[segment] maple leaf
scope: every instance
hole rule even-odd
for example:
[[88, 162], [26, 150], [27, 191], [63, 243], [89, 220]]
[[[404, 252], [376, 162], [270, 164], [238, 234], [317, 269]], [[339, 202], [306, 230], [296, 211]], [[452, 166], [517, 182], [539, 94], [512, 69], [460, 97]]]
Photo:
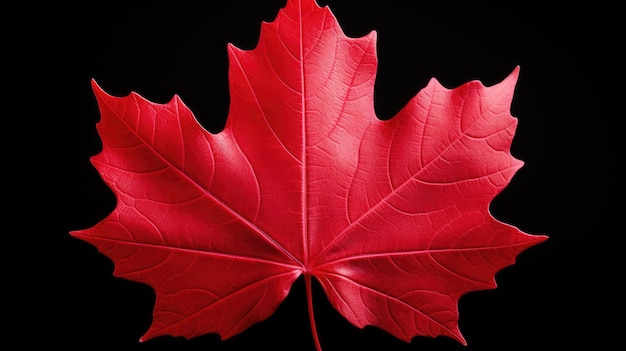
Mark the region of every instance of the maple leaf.
[[335, 309], [356, 327], [376, 326], [407, 342], [415, 336], [445, 336], [467, 344], [458, 327], [458, 298], [471, 291], [496, 288], [495, 273], [514, 262], [518, 254], [548, 237], [531, 235], [491, 217], [488, 206], [523, 164], [509, 153], [517, 122], [509, 111], [519, 67], [500, 83], [487, 87], [475, 80], [449, 90], [433, 79], [394, 117], [384, 122], [375, 116], [373, 92], [377, 66], [375, 30], [360, 39], [345, 36], [331, 11], [312, 0], [289, 0], [272, 23], [263, 23], [258, 47], [248, 51], [228, 45], [231, 103], [224, 130], [214, 134], [204, 129], [177, 95], [165, 105], [151, 102], [134, 92], [124, 97], [112, 97], [91, 80], [101, 113], [97, 128], [104, 147], [91, 161], [116, 196], [117, 206], [106, 218], [89, 229], [72, 231], [71, 235], [90, 243], [115, 263], [114, 275], [151, 286], [156, 293], [152, 324], [141, 340], [167, 335], [191, 338], [214, 332], [227, 339], [274, 314], [297, 278], [304, 275], [315, 346], [321, 350], [313, 319], [311, 280], [315, 276]]

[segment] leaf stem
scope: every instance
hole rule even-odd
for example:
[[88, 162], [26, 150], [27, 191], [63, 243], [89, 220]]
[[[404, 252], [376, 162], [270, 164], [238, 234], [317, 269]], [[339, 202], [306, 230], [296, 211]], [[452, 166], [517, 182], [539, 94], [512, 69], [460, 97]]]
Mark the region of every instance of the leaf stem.
[[310, 273], [304, 273], [305, 280], [307, 300], [309, 319], [314, 342], [317, 351], [322, 351], [321, 345], [319, 339], [316, 327], [314, 315], [312, 293], [312, 281]]

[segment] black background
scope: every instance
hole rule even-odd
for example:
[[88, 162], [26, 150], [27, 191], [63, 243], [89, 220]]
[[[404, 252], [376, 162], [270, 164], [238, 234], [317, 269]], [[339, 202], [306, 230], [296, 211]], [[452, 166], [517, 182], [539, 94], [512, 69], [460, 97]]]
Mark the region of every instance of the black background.
[[[318, 329], [324, 351], [351, 349], [445, 351], [608, 349], [623, 342], [623, 294], [618, 285], [624, 274], [617, 267], [621, 253], [623, 199], [618, 168], [624, 157], [617, 150], [624, 118], [622, 57], [617, 53], [624, 40], [618, 33], [618, 9], [580, 3], [562, 7], [513, 3], [492, 6], [430, 2], [331, 0], [318, 3], [329, 6], [348, 36], [360, 36], [377, 30], [379, 65], [375, 104], [379, 118], [390, 118], [433, 77], [449, 88], [476, 79], [489, 86], [502, 80], [518, 65], [522, 67], [511, 111], [520, 121], [511, 152], [526, 164], [492, 205], [493, 216], [533, 234], [547, 234], [551, 239], [522, 253], [515, 264], [497, 274], [498, 289], [471, 293], [460, 299], [460, 328], [468, 343], [467, 347], [447, 338], [416, 338], [407, 344], [375, 328], [355, 329], [332, 309], [316, 284], [314, 292]], [[165, 102], [178, 94], [208, 130], [219, 131], [229, 110], [227, 43], [251, 50], [257, 43], [261, 21], [272, 21], [285, 1], [233, 0], [226, 2], [148, 1], [67, 2], [29, 3], [6, 8], [5, 16], [16, 20], [4, 30], [5, 84], [3, 126], [13, 156], [13, 180], [4, 184], [14, 200], [8, 202], [10, 224], [5, 228], [5, 302], [8, 313], [3, 319], [11, 325], [4, 344], [59, 346], [67, 350], [303, 350], [314, 350], [307, 317], [303, 280], [298, 280], [275, 315], [225, 342], [212, 334], [193, 339], [161, 337], [141, 343], [137, 340], [150, 326], [154, 295], [148, 286], [112, 277], [113, 264], [88, 244], [70, 237], [68, 231], [92, 227], [115, 207], [114, 197], [88, 161], [102, 147], [95, 128], [100, 114], [89, 84], [93, 77], [112, 95], [123, 96], [134, 90], [154, 102]]]

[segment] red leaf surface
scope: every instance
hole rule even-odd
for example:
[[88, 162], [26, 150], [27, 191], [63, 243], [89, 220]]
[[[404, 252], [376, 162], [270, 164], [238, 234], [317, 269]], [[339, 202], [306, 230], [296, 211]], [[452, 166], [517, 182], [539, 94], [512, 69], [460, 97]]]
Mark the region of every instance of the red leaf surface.
[[[258, 46], [251, 51], [228, 46], [231, 104], [225, 128], [215, 135], [203, 129], [178, 95], [166, 104], [153, 103], [134, 93], [124, 97], [112, 97], [92, 81], [102, 117], [97, 126], [104, 147], [91, 161], [118, 198], [115, 210], [92, 228], [74, 231], [70, 234], [92, 244], [115, 263], [115, 276], [147, 284], [157, 292], [152, 324], [142, 341], [163, 335], [194, 337], [213, 332], [228, 339], [274, 313], [299, 275], [305, 277], [312, 319], [311, 276], [316, 278], [339, 313], [357, 327], [376, 326], [407, 342], [414, 336], [446, 336], [466, 344], [458, 326], [458, 300], [467, 292], [495, 288], [494, 274], [513, 263], [520, 252], [546, 239], [493, 219], [489, 212], [490, 203], [524, 163], [511, 155], [510, 147], [518, 121], [509, 112], [519, 68], [498, 84], [488, 87], [475, 80], [449, 90], [433, 79], [396, 116], [384, 122], [375, 116], [373, 91], [377, 66], [375, 31], [359, 39], [345, 36], [331, 11], [312, 0], [289, 0], [273, 22], [263, 24]], [[315, 346], [320, 347], [313, 323]]]

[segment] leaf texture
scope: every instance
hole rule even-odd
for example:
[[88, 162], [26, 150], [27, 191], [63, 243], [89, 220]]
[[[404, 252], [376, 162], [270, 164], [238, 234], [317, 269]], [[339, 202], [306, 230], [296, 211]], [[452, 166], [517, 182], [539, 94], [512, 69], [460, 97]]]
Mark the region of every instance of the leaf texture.
[[116, 196], [117, 206], [105, 219], [88, 229], [72, 231], [71, 235], [91, 243], [115, 263], [114, 275], [151, 286], [156, 294], [152, 325], [141, 340], [164, 335], [194, 337], [213, 332], [226, 339], [269, 317], [280, 305], [298, 276], [315, 277], [338, 312], [357, 327], [376, 326], [407, 342], [415, 336], [445, 336], [466, 343], [458, 327], [458, 300], [467, 292], [495, 288], [495, 273], [514, 263], [518, 254], [548, 237], [528, 234], [511, 225], [497, 221], [489, 214], [489, 205], [524, 163], [511, 155], [510, 147], [518, 121], [509, 113], [519, 69], [490, 88], [475, 80], [449, 90], [433, 78], [396, 116], [384, 122], [375, 116], [373, 92], [377, 66], [376, 31], [358, 39], [345, 36], [329, 8], [318, 6], [314, 0], [289, 0], [272, 23], [263, 23], [258, 47], [248, 51], [228, 45], [231, 104], [224, 129], [215, 135], [203, 129], [178, 95], [166, 104], [153, 103], [134, 92], [124, 97], [111, 96], [92, 80], [101, 115], [97, 126], [104, 148], [91, 161]]

